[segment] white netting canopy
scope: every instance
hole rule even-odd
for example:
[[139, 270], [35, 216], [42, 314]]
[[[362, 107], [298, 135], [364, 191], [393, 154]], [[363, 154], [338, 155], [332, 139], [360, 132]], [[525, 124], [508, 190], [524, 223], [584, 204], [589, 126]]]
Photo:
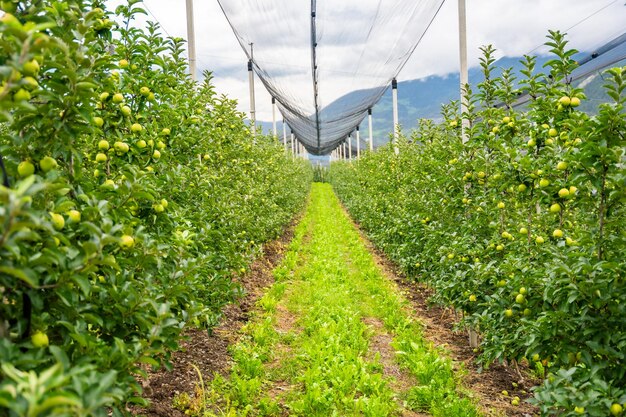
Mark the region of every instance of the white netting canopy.
[[293, 0], [218, 0], [241, 46], [253, 63], [254, 70], [277, 103], [284, 118], [298, 139], [310, 153], [318, 155], [327, 154], [339, 145], [361, 122], [408, 60], [445, 0], [344, 0], [340, 1], [320, 0], [303, 1]]

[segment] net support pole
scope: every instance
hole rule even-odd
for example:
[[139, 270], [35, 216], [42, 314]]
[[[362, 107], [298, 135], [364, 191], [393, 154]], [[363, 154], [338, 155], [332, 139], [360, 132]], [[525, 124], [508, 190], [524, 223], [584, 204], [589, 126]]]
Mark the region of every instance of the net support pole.
[[293, 131], [291, 131], [291, 149], [292, 155], [295, 155], [295, 137]]
[[368, 109], [368, 119], [369, 139], [369, 150], [373, 152], [373, 127], [372, 112], [372, 108]]
[[360, 157], [360, 130], [358, 125], [356, 128], [356, 137], [357, 155], [357, 159], [361, 158]]
[[276, 112], [276, 101], [275, 97], [272, 97], [272, 107], [273, 127], [273, 134], [276, 139], [277, 137], [277, 131]]
[[461, 125], [462, 144], [468, 141], [469, 120], [464, 116], [468, 110], [468, 104], [465, 90], [468, 83], [467, 41], [466, 6], [466, 0], [458, 0], [459, 33], [460, 68], [460, 85], [461, 113], [462, 120]]
[[249, 83], [250, 95], [250, 116], [251, 128], [253, 136], [256, 136], [256, 117], [255, 102], [254, 79], [253, 62], [251, 58], [248, 62]]
[[186, 9], [187, 31], [188, 54], [189, 72], [192, 80], [196, 82], [196, 59], [195, 40], [194, 17], [193, 4], [193, 0], [186, 0]]
[[352, 145], [351, 134], [347, 136], [348, 146], [348, 159], [351, 160], [352, 158]]
[[399, 151], [397, 143], [399, 134], [399, 129], [398, 106], [398, 91], [397, 80], [394, 78], [392, 81], [392, 92], [393, 114], [393, 139], [394, 153], [397, 155]]
[[285, 151], [287, 151], [287, 141], [286, 124], [284, 117], [283, 120], [282, 124], [283, 132], [283, 143]]

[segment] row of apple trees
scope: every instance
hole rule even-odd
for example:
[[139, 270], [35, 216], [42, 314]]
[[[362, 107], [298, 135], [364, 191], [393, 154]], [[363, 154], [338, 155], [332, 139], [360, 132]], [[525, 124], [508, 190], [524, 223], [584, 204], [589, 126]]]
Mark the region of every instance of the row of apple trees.
[[[610, 103], [600, 104], [597, 115], [591, 116], [576, 109], [585, 98], [583, 91], [567, 81], [576, 64], [562, 34], [552, 32], [547, 43], [555, 57], [547, 63], [544, 76], [531, 57], [525, 57], [522, 79], [516, 80], [510, 69], [496, 77], [493, 71], [493, 49], [485, 46], [481, 64], [485, 79], [474, 92], [469, 91], [468, 141], [463, 145], [456, 103], [444, 107], [442, 125], [423, 120], [416, 131], [400, 141], [398, 155], [389, 147], [370, 153], [353, 163], [332, 165], [334, 187], [352, 215], [366, 229], [371, 239], [411, 276], [436, 288], [436, 301], [464, 312], [465, 324], [477, 330], [481, 337], [481, 359], [487, 364], [497, 360], [515, 364], [525, 359], [546, 378], [533, 397], [544, 415], [620, 416], [626, 401], [626, 195], [626, 119], [625, 108], [626, 68], [610, 69], [602, 73]], [[524, 110], [514, 111], [512, 105], [522, 91], [531, 98]]]
[[182, 40], [162, 37], [154, 24], [141, 31], [131, 24], [143, 11], [134, 0], [110, 13], [101, 1], [71, 0], [12, 1], [0, 3], [6, 13], [0, 20], [0, 154], [2, 158], [0, 196], [0, 416], [95, 416], [122, 415], [128, 403], [143, 403], [138, 377], [151, 367], [166, 366], [187, 325], [210, 328], [219, 320], [221, 308], [241, 292], [235, 281], [258, 251], [261, 243], [277, 236], [303, 204], [312, 175], [305, 162], [292, 160], [272, 138], [251, 135], [234, 101], [215, 93], [209, 73], [202, 84], [194, 84], [187, 74]]

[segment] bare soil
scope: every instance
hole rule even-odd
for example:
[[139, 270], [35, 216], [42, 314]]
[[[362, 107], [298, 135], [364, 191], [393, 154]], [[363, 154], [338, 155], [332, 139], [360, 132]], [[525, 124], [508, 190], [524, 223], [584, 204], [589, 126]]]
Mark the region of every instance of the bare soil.
[[[528, 417], [538, 415], [538, 409], [523, 400], [531, 397], [530, 389], [541, 382], [531, 376], [527, 367], [519, 366], [522, 378], [515, 368], [501, 364], [491, 364], [486, 370], [477, 361], [476, 354], [470, 346], [467, 332], [460, 332], [456, 330], [457, 321], [452, 310], [443, 308], [428, 302], [435, 291], [423, 284], [412, 281], [405, 277], [391, 261], [369, 241], [364, 232], [356, 225], [363, 241], [373, 254], [376, 262], [388, 279], [394, 281], [409, 301], [414, 315], [424, 326], [424, 337], [438, 347], [444, 347], [457, 366], [461, 363], [466, 371], [462, 382], [476, 397], [482, 412], [487, 416]], [[512, 406], [511, 401], [514, 396], [520, 397], [521, 401], [519, 406]], [[507, 391], [509, 395], [503, 396], [501, 391]]]
[[205, 382], [212, 380], [216, 373], [226, 375], [233, 364], [227, 347], [237, 342], [239, 330], [248, 320], [257, 300], [262, 296], [266, 289], [274, 283], [273, 271], [281, 261], [287, 246], [292, 239], [297, 219], [286, 230], [280, 238], [263, 246], [263, 254], [251, 264], [246, 274], [238, 280], [244, 289], [244, 296], [224, 309], [221, 322], [210, 334], [206, 330], [188, 329], [185, 333], [186, 340], [181, 344], [181, 349], [173, 354], [172, 361], [173, 367], [172, 371], [161, 370], [149, 373], [149, 377], [143, 381], [144, 396], [151, 403], [147, 408], [133, 407], [131, 411], [133, 415], [149, 417], [184, 417], [185, 413], [173, 408], [173, 398], [182, 393], [194, 393], [199, 380], [198, 372], [194, 367], [198, 368]]

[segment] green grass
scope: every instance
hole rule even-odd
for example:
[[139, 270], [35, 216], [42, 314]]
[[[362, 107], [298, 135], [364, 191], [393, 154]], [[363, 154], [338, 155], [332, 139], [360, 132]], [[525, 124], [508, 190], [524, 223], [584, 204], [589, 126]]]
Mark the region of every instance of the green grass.
[[[240, 342], [232, 348], [234, 365], [228, 378], [218, 377], [200, 394], [203, 398], [190, 414], [210, 416], [400, 416], [403, 407], [429, 413], [435, 416], [478, 416], [475, 405], [460, 388], [449, 359], [423, 339], [421, 326], [410, 315], [407, 303], [393, 283], [384, 277], [351, 222], [342, 210], [330, 186], [323, 184], [314, 184], [310, 202], [282, 263], [275, 271], [276, 282], [258, 302], [258, 312], [244, 328]], [[392, 381], [383, 375], [380, 355], [368, 353], [371, 338], [376, 330], [392, 334], [397, 363], [415, 379], [415, 385], [404, 392], [394, 392]], [[374, 329], [366, 324], [368, 319], [384, 323], [384, 329]]]

